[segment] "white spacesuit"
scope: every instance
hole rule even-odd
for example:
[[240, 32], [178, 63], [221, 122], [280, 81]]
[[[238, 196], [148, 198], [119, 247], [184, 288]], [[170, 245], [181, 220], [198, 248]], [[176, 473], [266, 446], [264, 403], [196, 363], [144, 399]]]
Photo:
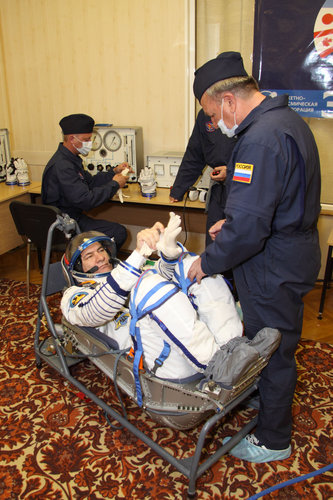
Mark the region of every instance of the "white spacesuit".
[[[232, 338], [242, 335], [242, 324], [238, 314], [232, 294], [221, 275], [206, 277], [200, 284], [188, 282], [186, 278], [188, 269], [197, 257], [187, 252], [181, 245], [176, 243], [176, 237], [180, 231], [180, 217], [172, 215], [157, 247], [161, 253], [161, 258], [156, 262], [154, 267], [142, 273], [142, 269], [151, 250], [145, 246], [139, 251], [135, 249], [129, 257], [104, 275], [74, 272], [75, 262], [84, 248], [97, 241], [105, 244], [109, 238], [93, 231], [78, 248], [73, 250], [67, 259], [67, 265], [76, 280], [80, 277], [81, 285], [68, 288], [62, 297], [61, 308], [64, 316], [70, 323], [82, 326], [96, 327], [117, 341], [120, 349], [135, 347], [135, 351], [142, 353], [144, 368], [154, 372], [158, 377], [174, 380], [182, 380], [204, 371], [209, 361], [217, 350]], [[74, 237], [82, 240], [85, 233]], [[130, 295], [129, 309], [125, 306]]]

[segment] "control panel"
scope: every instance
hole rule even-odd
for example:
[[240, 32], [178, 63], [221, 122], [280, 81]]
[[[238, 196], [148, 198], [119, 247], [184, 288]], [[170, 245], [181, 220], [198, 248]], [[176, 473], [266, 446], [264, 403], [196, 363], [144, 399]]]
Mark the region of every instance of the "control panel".
[[[147, 166], [153, 169], [154, 174], [158, 187], [172, 187], [180, 166], [184, 153], [180, 152], [167, 152], [161, 151], [147, 157]], [[210, 177], [211, 167], [206, 166], [198, 180], [195, 184], [196, 188], [201, 189], [208, 189], [210, 184]]]
[[102, 125], [96, 124], [94, 128], [92, 139], [93, 143], [91, 152], [83, 159], [84, 167], [93, 175], [101, 171], [107, 171], [121, 163], [128, 162], [134, 171], [134, 173], [130, 174], [129, 182], [136, 182], [138, 178], [140, 171], [143, 167], [143, 138], [142, 127], [133, 127], [106, 125]]
[[171, 187], [178, 172], [181, 161], [184, 153], [178, 152], [167, 152], [161, 151], [147, 157], [147, 166], [153, 170], [156, 182], [158, 187]]

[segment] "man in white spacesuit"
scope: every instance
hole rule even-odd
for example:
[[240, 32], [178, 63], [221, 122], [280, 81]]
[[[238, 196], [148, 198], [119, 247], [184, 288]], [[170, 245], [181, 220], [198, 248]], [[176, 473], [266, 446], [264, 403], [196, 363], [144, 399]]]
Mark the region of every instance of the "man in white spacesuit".
[[[75, 284], [66, 290], [60, 303], [64, 317], [71, 323], [80, 326], [96, 327], [115, 340], [121, 350], [134, 346], [134, 351], [143, 357], [144, 367], [162, 378], [174, 380], [186, 380], [199, 372], [203, 372], [213, 355], [232, 338], [242, 335], [243, 328], [232, 294], [221, 275], [206, 277], [199, 285], [186, 279], [188, 270], [197, 256], [189, 253], [176, 240], [181, 230], [180, 217], [170, 212], [170, 219], [166, 229], [159, 221], [151, 228], [140, 231], [137, 235], [137, 247], [124, 262], [113, 260], [110, 249], [111, 241], [106, 235], [92, 231], [75, 236], [69, 244], [64, 257], [65, 272], [70, 274]], [[157, 250], [161, 257], [150, 270], [142, 271], [148, 256]], [[130, 295], [129, 309], [126, 301]]]

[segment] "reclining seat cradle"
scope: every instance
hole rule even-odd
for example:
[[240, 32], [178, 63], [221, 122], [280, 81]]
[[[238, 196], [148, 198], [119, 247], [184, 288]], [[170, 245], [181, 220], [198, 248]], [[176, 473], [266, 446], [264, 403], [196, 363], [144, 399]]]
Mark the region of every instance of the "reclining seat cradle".
[[[198, 390], [198, 380], [181, 384], [161, 379], [150, 373], [140, 369], [139, 377], [142, 394], [142, 408], [156, 422], [176, 429], [187, 430], [196, 426], [205, 420], [198, 437], [193, 456], [183, 459], [177, 459], [161, 446], [129, 421], [122, 400], [123, 415], [107, 404], [71, 373], [71, 366], [87, 358], [113, 380], [117, 394], [121, 398], [118, 388], [125, 393], [138, 405], [136, 381], [133, 372], [133, 361], [128, 358], [125, 351], [119, 351], [115, 342], [97, 329], [73, 326], [63, 318], [62, 325], [56, 325], [53, 321], [47, 301], [47, 297], [62, 290], [66, 283], [61, 271], [61, 262], [50, 264], [50, 257], [53, 233], [56, 227], [68, 235], [72, 232], [80, 233], [76, 222], [65, 215], [58, 216], [57, 220], [50, 226], [45, 256], [41, 294], [39, 303], [34, 345], [37, 367], [41, 368], [42, 360], [46, 362], [102, 409], [106, 415], [126, 428], [189, 479], [188, 496], [194, 498], [196, 489], [196, 480], [256, 426], [256, 416], [233, 436], [231, 440], [201, 462], [200, 460], [206, 437], [210, 430], [254, 391], [258, 388], [259, 374], [269, 360], [261, 357], [234, 386], [226, 389], [212, 381], [205, 381]], [[44, 315], [50, 335], [46, 340], [39, 337]], [[50, 356], [50, 346], [55, 350]]]

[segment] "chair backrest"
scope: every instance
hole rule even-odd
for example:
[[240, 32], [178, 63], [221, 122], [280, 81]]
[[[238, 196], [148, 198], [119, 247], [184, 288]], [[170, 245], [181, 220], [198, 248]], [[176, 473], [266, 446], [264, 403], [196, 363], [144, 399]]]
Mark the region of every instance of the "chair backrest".
[[[19, 234], [26, 237], [35, 245], [40, 248], [45, 249], [47, 240], [48, 231], [51, 224], [56, 220], [57, 216], [62, 214], [61, 210], [53, 206], [40, 204], [28, 203], [17, 201], [12, 201], [9, 206], [16, 228]], [[57, 229], [55, 229], [52, 245], [53, 247], [58, 246], [60, 250], [65, 248], [67, 241], [65, 235]]]
[[59, 292], [63, 291], [68, 285], [63, 273], [61, 261], [58, 261], [54, 263], [50, 263], [47, 271], [48, 273], [47, 277], [47, 281], [45, 289], [45, 296], [49, 296]]

